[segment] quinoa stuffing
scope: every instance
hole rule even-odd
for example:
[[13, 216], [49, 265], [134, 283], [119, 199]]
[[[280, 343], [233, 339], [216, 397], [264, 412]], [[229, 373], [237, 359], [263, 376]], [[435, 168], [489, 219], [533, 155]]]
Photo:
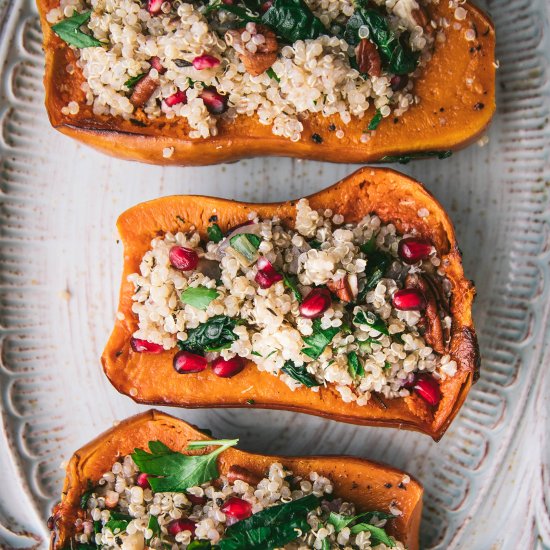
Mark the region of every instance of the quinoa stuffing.
[[178, 347], [172, 363], [177, 372], [189, 375], [210, 368], [216, 375], [227, 378], [238, 375], [244, 368], [254, 368], [278, 377], [292, 389], [305, 388], [315, 392], [324, 386], [337, 392], [343, 401], [365, 406], [373, 396], [389, 399], [408, 396], [413, 391], [434, 407], [441, 398], [439, 383], [457, 372], [457, 364], [448, 353], [452, 323], [449, 305], [452, 285], [445, 275], [445, 262], [439, 258], [431, 242], [414, 234], [399, 235], [393, 223], [384, 224], [376, 215], [367, 215], [357, 223], [345, 223], [344, 217], [329, 210], [314, 211], [305, 198], [297, 202], [294, 229], [282, 225], [280, 219], [261, 219], [251, 212], [248, 222], [223, 234], [216, 222], [209, 225], [207, 243], [192, 226], [188, 231], [156, 237], [140, 263], [140, 272], [128, 276], [135, 289], [132, 308], [139, 322], [130, 344], [135, 353], [158, 353]]
[[[77, 64], [84, 77], [82, 90], [95, 115], [108, 115], [134, 119], [140, 112], [141, 122], [158, 118], [186, 120], [189, 138], [205, 138], [216, 135], [218, 118], [232, 119], [239, 115], [255, 116], [261, 124], [272, 126], [273, 134], [297, 141], [302, 137], [303, 119], [311, 114], [337, 118], [339, 138], [352, 117], [363, 118], [372, 105], [376, 111], [365, 123], [365, 132], [375, 131], [383, 118], [400, 116], [420, 99], [414, 94], [414, 82], [430, 59], [435, 42], [445, 40], [446, 20], [430, 20], [426, 6], [439, 0], [212, 0], [208, 1], [156, 0], [61, 0], [59, 6], [49, 11], [46, 17], [55, 33], [77, 51]], [[72, 100], [62, 111], [67, 115], [75, 115], [81, 110], [79, 104]], [[67, 73], [74, 74], [75, 64], [68, 64]]]
[[75, 523], [75, 535], [70, 547], [92, 550], [96, 548], [131, 550], [155, 549], [222, 550], [271, 550], [282, 548], [295, 550], [318, 549], [404, 550], [404, 545], [388, 534], [385, 528], [394, 516], [402, 514], [394, 502], [388, 511], [358, 512], [353, 504], [332, 496], [333, 485], [330, 479], [313, 472], [307, 477], [296, 476], [277, 461], [271, 464], [263, 479], [250, 471], [237, 465], [231, 466], [226, 475], [218, 475], [215, 459], [220, 452], [236, 444], [238, 440], [190, 442], [189, 450], [207, 447], [216, 449], [208, 454], [191, 456], [173, 451], [159, 441], [149, 442], [149, 452], [139, 449], [115, 462], [110, 471], [104, 473], [96, 485], [91, 483], [80, 499], [82, 511]]

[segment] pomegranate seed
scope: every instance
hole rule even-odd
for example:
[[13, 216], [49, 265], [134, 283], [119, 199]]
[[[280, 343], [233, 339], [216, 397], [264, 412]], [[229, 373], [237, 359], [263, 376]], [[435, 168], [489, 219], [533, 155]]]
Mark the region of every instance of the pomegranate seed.
[[160, 74], [164, 74], [167, 70], [162, 64], [159, 57], [155, 56], [150, 59], [150, 61], [151, 67], [155, 69]]
[[179, 246], [175, 246], [170, 249], [169, 256], [170, 262], [172, 266], [183, 271], [188, 271], [196, 268], [199, 260], [198, 255], [193, 249]]
[[174, 368], [179, 374], [196, 373], [205, 370], [207, 366], [207, 360], [202, 356], [185, 351], [180, 351], [174, 356], [173, 363]]
[[233, 5], [233, 0], [222, 0], [222, 3], [226, 5]]
[[178, 104], [187, 102], [187, 97], [185, 92], [183, 91], [178, 90], [178, 91], [165, 99], [164, 100], [164, 101], [168, 107], [171, 107]]
[[331, 306], [331, 296], [329, 290], [322, 288], [315, 288], [304, 299], [299, 308], [301, 316], [310, 319], [319, 317]]
[[426, 305], [426, 299], [423, 293], [417, 289], [411, 288], [409, 289], [403, 289], [394, 293], [392, 300], [393, 305], [396, 309], [404, 311], [419, 310], [425, 309]]
[[151, 353], [160, 353], [164, 351], [164, 349], [162, 345], [147, 341], [148, 340], [139, 339], [135, 338], [131, 338], [130, 342], [132, 350], [138, 353], [144, 353], [142, 352]]
[[390, 80], [390, 85], [393, 91], [395, 92], [403, 89], [408, 84], [408, 80], [409, 80], [407, 75], [394, 75]]
[[206, 504], [207, 500], [207, 498], [203, 496], [197, 496], [186, 492], [186, 496], [190, 502], [194, 505], [202, 505]]
[[257, 266], [258, 270], [255, 279], [256, 283], [263, 289], [270, 288], [274, 284], [279, 281], [283, 280], [283, 276], [277, 272], [271, 263], [264, 257], [260, 257], [257, 262]]
[[418, 376], [414, 385], [414, 389], [420, 397], [421, 397], [429, 404], [433, 406], [437, 405], [441, 399], [441, 393], [438, 382], [430, 375], [423, 374]]
[[227, 107], [228, 97], [220, 94], [217, 92], [216, 88], [212, 86], [209, 86], [204, 88], [200, 95], [208, 111], [212, 114], [221, 114], [226, 111]]
[[137, 485], [144, 489], [146, 489], [151, 488], [149, 481], [149, 475], [145, 473], [140, 473], [138, 476], [136, 481]]
[[264, 13], [272, 7], [272, 2], [273, 1], [269, 0], [263, 3], [262, 2], [260, 9], [262, 13]]
[[400, 257], [405, 263], [412, 264], [424, 259], [428, 258], [432, 251], [433, 247], [432, 243], [426, 239], [410, 237], [401, 240], [398, 247], [398, 253]]
[[240, 498], [236, 497], [230, 497], [221, 508], [221, 511], [228, 516], [235, 519], [240, 520], [246, 519], [252, 515], [252, 505], [248, 502]]
[[162, 5], [164, 1], [165, 0], [148, 0], [147, 5], [147, 9], [150, 14], [153, 15], [160, 13]]
[[220, 377], [225, 378], [229, 378], [234, 376], [242, 371], [245, 367], [245, 363], [243, 359], [238, 356], [233, 357], [233, 358], [226, 360], [221, 357], [216, 358], [212, 363], [212, 369], [215, 374]]
[[220, 60], [213, 56], [207, 54], [203, 54], [203, 55], [195, 57], [192, 62], [194, 68], [198, 70], [202, 70], [214, 68], [220, 65]]
[[182, 518], [174, 520], [168, 523], [167, 528], [169, 534], [174, 536], [181, 532], [186, 531], [190, 531], [194, 538], [196, 527], [196, 523], [188, 518]]

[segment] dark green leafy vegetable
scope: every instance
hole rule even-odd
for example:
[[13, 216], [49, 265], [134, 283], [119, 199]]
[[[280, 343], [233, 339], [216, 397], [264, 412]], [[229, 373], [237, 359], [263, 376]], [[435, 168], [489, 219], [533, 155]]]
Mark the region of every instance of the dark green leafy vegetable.
[[241, 233], [230, 238], [230, 243], [231, 247], [243, 256], [249, 261], [252, 262], [256, 260], [258, 256], [258, 249], [262, 240], [258, 235]]
[[114, 534], [125, 531], [130, 521], [132, 521], [133, 517], [126, 514], [115, 512], [111, 512], [110, 515], [109, 520], [105, 523], [104, 528], [110, 530]]
[[290, 43], [294, 43], [298, 40], [314, 39], [323, 34], [327, 34], [327, 30], [322, 23], [311, 11], [307, 4], [302, 0], [274, 0], [272, 6], [262, 15], [261, 19], [263, 23], [269, 26], [281, 37]]
[[376, 250], [376, 238], [377, 237], [373, 236], [367, 242], [360, 245], [359, 247], [360, 251], [367, 255], [367, 256], [375, 252]]
[[181, 295], [181, 301], [185, 304], [187, 304], [201, 310], [206, 310], [212, 301], [220, 295], [216, 289], [210, 289], [201, 285], [195, 287], [190, 287], [183, 291]]
[[381, 158], [377, 163], [393, 163], [408, 164], [411, 160], [431, 158], [445, 159], [451, 157], [453, 152], [450, 150], [445, 150], [441, 151], [429, 151], [413, 153], [410, 153], [402, 155], [387, 155]]
[[385, 335], [389, 335], [388, 329], [384, 321], [376, 314], [372, 312], [368, 311], [361, 310], [354, 316], [353, 323], [356, 325], [366, 325], [375, 330]]
[[369, 38], [377, 47], [385, 67], [392, 73], [398, 75], [409, 74], [415, 70], [419, 55], [407, 46], [402, 36], [401, 37], [389, 27], [388, 22], [382, 14], [375, 10], [367, 7], [362, 2], [355, 6], [355, 11], [348, 21], [344, 35], [345, 39], [352, 45], [357, 45], [360, 39], [359, 30], [361, 26], [367, 26], [369, 30]]
[[392, 257], [388, 254], [380, 250], [376, 250], [368, 255], [367, 261], [367, 265], [365, 269], [365, 282], [363, 288], [359, 293], [357, 299], [358, 302], [363, 302], [368, 291], [373, 289], [383, 277], [392, 262]]
[[225, 535], [219, 545], [221, 550], [270, 550], [281, 547], [296, 539], [299, 532], [306, 533], [311, 529], [307, 521], [308, 513], [318, 507], [320, 503], [319, 498], [313, 495], [309, 495], [300, 499], [280, 505], [267, 508], [247, 518], [232, 525], [226, 529]]
[[232, 331], [238, 323], [238, 321], [229, 317], [222, 315], [211, 317], [208, 322], [204, 323], [193, 329], [188, 329], [188, 338], [184, 341], [178, 341], [178, 345], [181, 350], [188, 351], [192, 353], [202, 353], [212, 351], [218, 351], [230, 347], [231, 343], [239, 337]]
[[210, 541], [204, 540], [194, 540], [190, 542], [191, 543], [187, 546], [187, 550], [210, 550], [215, 547], [211, 545]]
[[266, 74], [271, 78], [277, 81], [278, 82], [280, 82], [280, 79], [275, 72], [272, 67], [271, 67], [266, 70]]
[[83, 48], [103, 46], [103, 43], [91, 36], [81, 31], [80, 27], [87, 23], [91, 16], [92, 11], [89, 11], [78, 14], [76, 14], [59, 22], [51, 27], [54, 32], [65, 42], [78, 48]]
[[86, 509], [88, 501], [91, 496], [93, 492], [93, 486], [91, 480], [88, 480], [87, 485], [87, 490], [82, 493], [80, 501], [80, 506], [82, 509]]
[[368, 129], [369, 131], [373, 131], [377, 129], [383, 117], [379, 109], [377, 109], [376, 113], [370, 121], [368, 125]]
[[142, 78], [146, 76], [146, 73], [142, 73], [134, 77], [132, 77], [125, 82], [124, 85], [130, 89], [134, 87]]
[[298, 287], [296, 279], [292, 276], [283, 273], [283, 282], [285, 287], [289, 288], [294, 295], [298, 302], [301, 303], [302, 301], [302, 296], [300, 291]]
[[321, 245], [322, 243], [314, 239], [308, 242], [308, 243], [311, 248], [317, 249], [317, 250], [321, 248]]
[[372, 521], [373, 518], [377, 518], [377, 520], [388, 519], [394, 518], [394, 516], [385, 512], [372, 511], [366, 512], [356, 515], [349, 516], [332, 512], [329, 514], [328, 523], [332, 524], [335, 528], [336, 533], [340, 532], [343, 528], [360, 519], [364, 520], [365, 522]]
[[214, 223], [207, 228], [207, 232], [209, 239], [215, 243], [219, 243], [224, 237], [222, 232], [218, 224]]
[[353, 352], [348, 353], [347, 357], [348, 363], [348, 370], [350, 374], [353, 378], [362, 377], [365, 373], [364, 368], [358, 357], [356, 352], [352, 351]]
[[302, 353], [314, 359], [318, 359], [328, 344], [329, 344], [340, 329], [335, 327], [331, 327], [326, 329], [322, 329], [321, 322], [318, 318], [313, 321], [313, 333], [309, 336], [302, 338], [308, 347], [302, 349]]
[[328, 538], [324, 538], [322, 542], [322, 549], [320, 550], [330, 550], [330, 548], [331, 546], [329, 541]]
[[183, 492], [190, 487], [207, 482], [219, 476], [216, 461], [216, 457], [222, 452], [238, 443], [238, 439], [224, 440], [204, 441], [189, 443], [188, 449], [193, 450], [210, 446], [219, 446], [209, 454], [199, 455], [186, 455], [173, 451], [160, 441], [149, 441], [149, 447], [150, 453], [138, 448], [131, 454], [132, 458], [141, 472], [161, 477], [149, 477], [149, 482], [154, 492]]
[[297, 381], [309, 388], [322, 385], [316, 381], [316, 380], [311, 374], [307, 372], [305, 366], [297, 366], [291, 361], [286, 361], [284, 365], [281, 370], [288, 375]]

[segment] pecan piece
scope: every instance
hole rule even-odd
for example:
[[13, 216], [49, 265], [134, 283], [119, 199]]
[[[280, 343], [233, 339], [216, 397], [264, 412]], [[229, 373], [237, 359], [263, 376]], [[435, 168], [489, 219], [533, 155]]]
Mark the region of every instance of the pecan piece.
[[[225, 38], [227, 44], [232, 46], [238, 54], [247, 72], [253, 76], [257, 76], [261, 74], [271, 67], [277, 58], [278, 46], [276, 35], [269, 27], [259, 24], [248, 24], [247, 27], [227, 31]], [[259, 44], [252, 42], [257, 49], [251, 52], [247, 47], [248, 43], [244, 44], [242, 39], [242, 35], [245, 31], [250, 32], [248, 29], [249, 25], [254, 25], [256, 33], [252, 35], [252, 40], [255, 37], [263, 36], [264, 41]]]
[[250, 485], [255, 486], [260, 482], [262, 478], [258, 475], [251, 471], [243, 467], [236, 465], [232, 465], [229, 469], [227, 473], [228, 482], [233, 483], [237, 480], [244, 481]]
[[424, 8], [420, 5], [411, 11], [411, 15], [416, 24], [420, 26], [427, 34], [432, 34], [433, 30], [428, 17]]
[[142, 107], [148, 101], [159, 85], [159, 81], [148, 74], [137, 82], [130, 97], [130, 102], [136, 107]]
[[370, 76], [374, 76], [379, 77], [381, 74], [381, 58], [374, 43], [367, 38], [363, 38], [356, 47], [355, 52], [359, 71], [364, 74], [368, 74]]
[[337, 280], [331, 280], [327, 282], [327, 288], [343, 302], [351, 302], [358, 296], [358, 287], [357, 276], [354, 274], [349, 274]]
[[423, 275], [414, 275], [408, 274], [405, 280], [405, 288], [415, 288], [421, 290], [426, 299], [426, 306], [423, 318], [417, 326], [425, 328], [424, 336], [427, 342], [438, 354], [445, 354], [446, 350], [443, 328], [440, 316], [437, 297], [427, 280]]

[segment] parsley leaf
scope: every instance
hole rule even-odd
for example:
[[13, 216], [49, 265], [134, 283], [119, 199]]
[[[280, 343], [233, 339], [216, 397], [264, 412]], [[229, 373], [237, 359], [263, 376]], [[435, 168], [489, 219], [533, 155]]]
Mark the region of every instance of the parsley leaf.
[[356, 352], [352, 351], [347, 356], [348, 370], [352, 378], [362, 377], [365, 373], [363, 365], [360, 361]]
[[216, 457], [222, 452], [238, 443], [238, 439], [228, 440], [202, 441], [189, 444], [189, 449], [196, 449], [208, 446], [217, 446], [219, 447], [210, 453], [201, 455], [186, 455], [172, 450], [160, 441], [149, 441], [149, 453], [141, 449], [136, 448], [132, 454], [132, 458], [141, 472], [161, 477], [150, 477], [149, 482], [154, 492], [183, 492], [190, 487], [205, 483], [219, 476], [216, 461]]
[[239, 338], [233, 331], [239, 321], [223, 315], [219, 315], [211, 318], [205, 323], [187, 331], [188, 337], [186, 341], [178, 341], [178, 345], [180, 349], [194, 353], [202, 353], [212, 351], [218, 351], [230, 347], [232, 342]]
[[104, 524], [104, 529], [109, 529], [114, 534], [125, 531], [130, 521], [132, 521], [133, 517], [126, 514], [119, 513], [115, 512], [111, 512], [108, 521]]
[[230, 244], [233, 249], [243, 256], [247, 261], [252, 262], [258, 258], [258, 249], [261, 242], [261, 238], [254, 234], [241, 233], [230, 238]]
[[366, 325], [371, 328], [385, 335], [390, 335], [386, 323], [376, 314], [369, 311], [359, 310], [352, 321], [356, 325]]
[[275, 72], [272, 67], [271, 67], [266, 70], [266, 74], [271, 78], [277, 81], [278, 82], [280, 82], [280, 79]]
[[86, 509], [88, 501], [90, 498], [93, 492], [93, 486], [91, 480], [88, 480], [87, 485], [87, 490], [82, 493], [80, 501], [80, 506], [82, 509]]
[[272, 28], [278, 35], [291, 44], [299, 40], [314, 39], [319, 37], [320, 35], [327, 34], [327, 30], [321, 21], [315, 16], [306, 3], [302, 0], [274, 0], [272, 5], [261, 17], [262, 22]]
[[292, 276], [283, 273], [283, 282], [285, 287], [289, 288], [294, 295], [297, 301], [301, 303], [303, 298], [299, 289], [297, 283], [296, 279]]
[[150, 516], [147, 528], [151, 530], [152, 534], [150, 538], [151, 539], [155, 537], [156, 536], [160, 535], [161, 531], [157, 516], [151, 515]]
[[380, 250], [376, 250], [368, 255], [367, 261], [367, 265], [365, 269], [365, 282], [363, 287], [357, 298], [358, 302], [364, 301], [367, 292], [376, 287], [378, 283], [384, 276], [392, 261], [392, 257], [388, 254]]
[[377, 527], [373, 525], [366, 523], [361, 523], [351, 527], [351, 534], [357, 534], [364, 531], [369, 531], [371, 535], [370, 540], [371, 546], [376, 546], [382, 543], [390, 548], [394, 548], [396, 545], [383, 528]]
[[80, 29], [80, 27], [87, 23], [91, 17], [92, 11], [88, 11], [82, 13], [76, 14], [59, 22], [51, 27], [54, 32], [65, 42], [78, 48], [83, 48], [103, 46], [103, 43], [98, 40], [94, 37], [84, 33]]
[[376, 112], [376, 113], [370, 121], [368, 125], [368, 129], [369, 131], [373, 131], [377, 129], [379, 125], [383, 118], [382, 114], [378, 108]]
[[372, 511], [350, 516], [331, 512], [328, 519], [328, 523], [332, 524], [335, 528], [336, 533], [337, 533], [358, 519], [362, 519], [366, 521], [370, 521], [374, 518], [380, 519], [392, 519], [394, 516], [385, 512]]
[[434, 151], [414, 152], [402, 155], [387, 155], [381, 158], [378, 162], [381, 163], [393, 163], [408, 164], [412, 160], [430, 158], [437, 158], [441, 160], [448, 158], [454, 153], [450, 150], [443, 150], [441, 151]]
[[340, 329], [335, 327], [330, 327], [326, 329], [322, 329], [321, 322], [318, 318], [313, 321], [313, 333], [309, 336], [303, 338], [303, 341], [309, 346], [302, 349], [302, 353], [314, 359], [318, 359], [328, 344], [329, 344]]
[[194, 540], [190, 542], [191, 543], [187, 546], [187, 550], [210, 550], [213, 548], [209, 540]]
[[201, 310], [206, 310], [212, 301], [220, 295], [216, 289], [210, 289], [204, 286], [200, 285], [197, 287], [190, 287], [181, 293], [181, 301], [185, 304], [187, 304]]
[[318, 386], [322, 385], [306, 370], [305, 366], [297, 366], [291, 361], [286, 361], [284, 365], [280, 370], [295, 380], [309, 388]]
[[132, 88], [144, 77], [146, 76], [146, 73], [142, 73], [138, 75], [130, 78], [123, 84], [127, 87], [131, 89]]
[[219, 243], [224, 237], [222, 232], [218, 224], [214, 223], [207, 228], [207, 232], [209, 239], [215, 243]]

